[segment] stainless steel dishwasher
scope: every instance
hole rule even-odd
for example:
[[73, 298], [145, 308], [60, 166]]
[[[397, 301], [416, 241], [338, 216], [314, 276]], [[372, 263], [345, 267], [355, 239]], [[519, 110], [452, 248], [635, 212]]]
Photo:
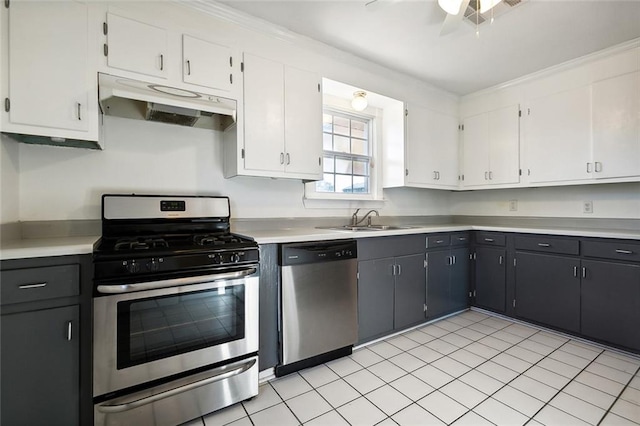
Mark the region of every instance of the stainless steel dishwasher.
[[280, 365], [276, 366], [275, 375], [280, 376], [350, 354], [357, 339], [357, 246], [355, 240], [337, 240], [280, 245], [281, 286], [279, 306], [280, 321]]

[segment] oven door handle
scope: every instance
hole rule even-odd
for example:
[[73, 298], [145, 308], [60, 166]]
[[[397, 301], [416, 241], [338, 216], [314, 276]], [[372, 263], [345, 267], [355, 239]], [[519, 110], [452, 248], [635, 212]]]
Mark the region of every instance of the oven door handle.
[[249, 268], [238, 271], [192, 277], [188, 277], [164, 280], [129, 284], [115, 285], [97, 285], [97, 292], [108, 294], [115, 294], [128, 293], [145, 290], [161, 289], [163, 288], [197, 284], [215, 281], [236, 279], [248, 276], [257, 272], [257, 268]]
[[[256, 358], [238, 365], [238, 364], [219, 367], [213, 370], [214, 373], [203, 379], [183, 385], [181, 385], [146, 396], [151, 391], [152, 393], [154, 389], [144, 391], [102, 403], [96, 405], [97, 410], [104, 413], [118, 413], [127, 411], [185, 392], [244, 373], [256, 364]], [[169, 383], [164, 386], [170, 386], [175, 385], [175, 383]], [[183, 379], [178, 381], [179, 383], [185, 380]], [[162, 389], [162, 385], [158, 388]]]

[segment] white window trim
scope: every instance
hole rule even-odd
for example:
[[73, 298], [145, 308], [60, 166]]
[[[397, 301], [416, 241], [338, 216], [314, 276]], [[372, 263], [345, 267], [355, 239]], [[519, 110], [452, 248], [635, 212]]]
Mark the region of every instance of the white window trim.
[[[381, 207], [381, 202], [383, 202], [382, 179], [382, 142], [381, 138], [382, 132], [382, 110], [374, 107], [367, 107], [363, 112], [355, 112], [348, 105], [348, 101], [332, 99], [326, 96], [324, 108], [356, 117], [359, 117], [371, 120], [371, 136], [370, 140], [372, 156], [370, 168], [370, 191], [368, 194], [348, 193], [341, 193], [317, 192], [315, 189], [316, 181], [305, 183], [304, 194], [305, 206], [312, 207], [321, 207], [314, 202], [307, 203], [307, 200], [311, 201], [316, 200], [328, 200], [333, 201], [329, 207], [335, 207], [335, 201], [346, 201], [351, 202], [355, 201], [370, 202], [375, 202], [375, 207]], [[363, 207], [369, 207], [370, 203], [366, 203]]]

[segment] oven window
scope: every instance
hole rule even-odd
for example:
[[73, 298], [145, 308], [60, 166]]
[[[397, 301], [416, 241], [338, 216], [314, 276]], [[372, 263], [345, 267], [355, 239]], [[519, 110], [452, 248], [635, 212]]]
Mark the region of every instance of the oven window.
[[189, 293], [121, 302], [117, 303], [117, 332], [118, 336], [117, 359], [117, 368], [120, 369], [244, 338], [245, 320], [244, 287], [241, 285]]

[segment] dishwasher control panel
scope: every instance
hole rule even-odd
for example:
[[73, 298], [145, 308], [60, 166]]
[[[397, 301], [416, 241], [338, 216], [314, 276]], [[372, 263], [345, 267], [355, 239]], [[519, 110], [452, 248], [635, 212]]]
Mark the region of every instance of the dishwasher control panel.
[[357, 244], [355, 240], [338, 240], [334, 241], [320, 241], [300, 243], [286, 244], [281, 245], [280, 250], [279, 262], [281, 266], [301, 264], [317, 263], [344, 260], [357, 258]]

